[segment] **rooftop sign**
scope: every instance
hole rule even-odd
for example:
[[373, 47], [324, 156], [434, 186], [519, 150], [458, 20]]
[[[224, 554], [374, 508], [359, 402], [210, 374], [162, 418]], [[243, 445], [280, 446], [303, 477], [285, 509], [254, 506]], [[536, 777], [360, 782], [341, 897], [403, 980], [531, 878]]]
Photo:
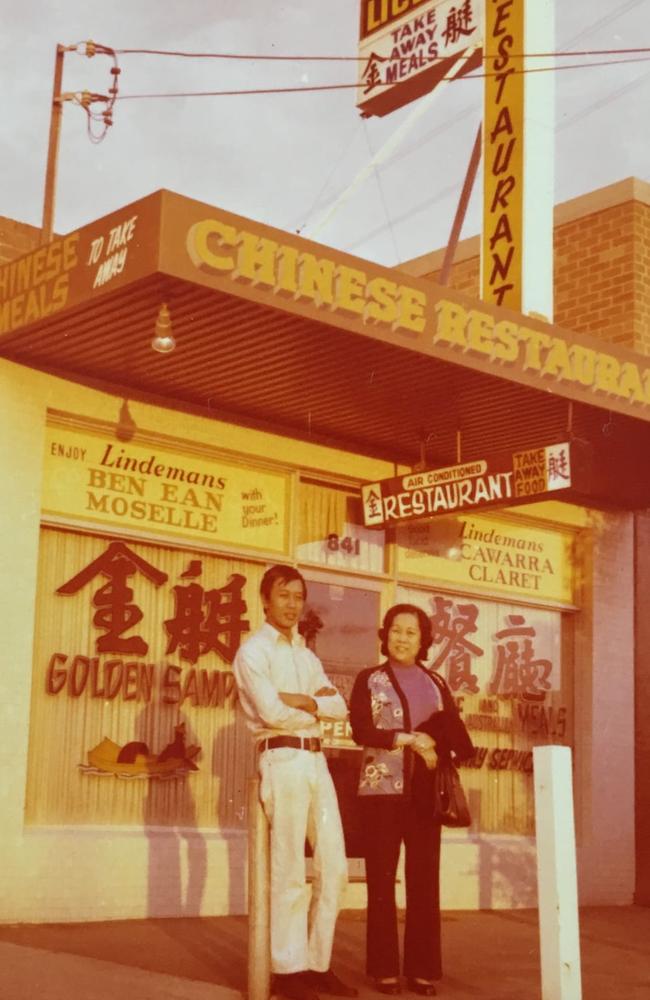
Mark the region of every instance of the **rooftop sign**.
[[[383, 116], [432, 90], [467, 49], [481, 44], [483, 9], [483, 0], [370, 0], [362, 0], [359, 51], [359, 76], [360, 92], [358, 106], [364, 116]], [[469, 59], [460, 76], [481, 64], [481, 54], [478, 50], [476, 56]]]
[[530, 502], [571, 486], [570, 446], [567, 442], [463, 463], [454, 466], [420, 471], [362, 486], [364, 525], [381, 527], [429, 517], [499, 505], [504, 506]]

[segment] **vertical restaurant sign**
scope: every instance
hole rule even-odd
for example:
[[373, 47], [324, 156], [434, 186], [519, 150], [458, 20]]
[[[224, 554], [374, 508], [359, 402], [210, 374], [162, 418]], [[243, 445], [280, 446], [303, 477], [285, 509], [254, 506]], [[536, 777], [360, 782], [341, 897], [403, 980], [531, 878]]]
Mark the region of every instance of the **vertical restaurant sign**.
[[[359, 96], [357, 104], [363, 116], [383, 116], [432, 90], [468, 48], [481, 45], [483, 0], [362, 0], [359, 51]], [[480, 65], [481, 54], [478, 48], [476, 54], [468, 60], [461, 73], [466, 73]]]
[[288, 473], [244, 466], [230, 461], [177, 451], [168, 446], [150, 446], [135, 441], [121, 442], [110, 435], [55, 425], [47, 425], [42, 500], [43, 516], [52, 515], [135, 530], [144, 534], [169, 535], [215, 543], [219, 542], [279, 553], [287, 552], [290, 478]]
[[521, 55], [524, 50], [524, 0], [512, 0], [508, 3], [487, 0], [485, 19], [485, 73], [483, 141], [483, 158], [484, 192], [481, 265], [481, 299], [491, 304], [521, 311], [523, 292], [522, 268], [523, 258], [523, 188], [524, 98], [525, 80]]
[[413, 472], [361, 487], [365, 523], [368, 527], [402, 523], [418, 519], [444, 515], [462, 510], [526, 503], [571, 486], [570, 443], [561, 443], [493, 456], [487, 459], [473, 460], [453, 466]]

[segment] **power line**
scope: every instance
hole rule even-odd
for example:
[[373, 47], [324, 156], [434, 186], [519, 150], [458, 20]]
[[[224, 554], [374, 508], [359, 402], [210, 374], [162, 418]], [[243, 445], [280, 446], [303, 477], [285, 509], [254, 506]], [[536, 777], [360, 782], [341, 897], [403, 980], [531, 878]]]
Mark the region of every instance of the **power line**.
[[[291, 93], [307, 93], [357, 89], [363, 88], [366, 84], [362, 83], [312, 85], [295, 87], [291, 86], [266, 88], [257, 88], [234, 90], [204, 91], [131, 94], [123, 94], [118, 97], [118, 101], [142, 99], [174, 99], [196, 97], [219, 97], [242, 96], [271, 95]], [[562, 71], [639, 63], [650, 61], [650, 54], [633, 58], [601, 61], [563, 66], [559, 66], [513, 69], [511, 74], [518, 75]], [[498, 76], [497, 72], [479, 73], [472, 72], [461, 77], [442, 77], [440, 81], [474, 80]], [[409, 79], [391, 84], [377, 84], [374, 90], [410, 83]], [[650, 49], [644, 51], [650, 53]]]
[[[309, 61], [320, 62], [367, 62], [367, 57], [336, 55], [306, 55], [254, 54], [190, 52], [186, 51], [129, 48], [113, 50], [119, 55], [152, 55], [166, 57], [227, 60], [301, 62]], [[567, 50], [548, 52], [509, 53], [511, 58], [547, 58], [570, 57], [587, 57], [607, 55], [629, 55], [650, 53], [650, 47], [574, 50]], [[431, 62], [442, 61], [450, 57], [444, 56], [429, 57]], [[500, 58], [496, 55], [489, 58]], [[635, 0], [636, 4], [641, 0]]]

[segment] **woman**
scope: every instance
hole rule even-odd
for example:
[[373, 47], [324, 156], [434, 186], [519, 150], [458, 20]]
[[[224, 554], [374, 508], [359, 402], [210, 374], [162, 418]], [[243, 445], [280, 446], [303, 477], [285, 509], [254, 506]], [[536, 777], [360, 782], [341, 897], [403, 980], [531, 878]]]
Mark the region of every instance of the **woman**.
[[395, 892], [395, 879], [401, 844], [405, 843], [406, 916], [403, 969], [411, 991], [430, 997], [436, 993], [433, 981], [441, 977], [439, 886], [440, 826], [433, 816], [433, 772], [438, 758], [452, 756], [459, 761], [472, 755], [473, 747], [445, 681], [422, 666], [432, 641], [431, 623], [423, 610], [411, 604], [397, 604], [386, 613], [380, 632], [381, 652], [388, 660], [357, 675], [351, 697], [350, 718], [354, 740], [364, 748], [358, 791], [363, 829], [368, 832], [365, 851], [368, 898], [366, 970], [380, 992], [392, 995], [400, 993], [399, 954]]

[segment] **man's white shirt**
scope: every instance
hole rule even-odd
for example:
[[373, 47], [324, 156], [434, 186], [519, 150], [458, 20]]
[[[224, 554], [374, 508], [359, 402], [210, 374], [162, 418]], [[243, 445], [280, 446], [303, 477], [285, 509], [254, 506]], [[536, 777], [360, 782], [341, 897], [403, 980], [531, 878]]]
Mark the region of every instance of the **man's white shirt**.
[[[304, 641], [296, 629], [290, 641], [266, 621], [261, 627], [240, 646], [232, 665], [238, 688], [240, 702], [249, 727], [257, 740], [280, 734], [308, 737], [320, 736], [319, 719], [344, 720], [347, 716], [347, 707], [341, 694], [315, 697], [318, 690], [333, 687], [316, 655], [304, 645]], [[317, 704], [317, 718], [305, 711], [288, 706], [279, 697], [279, 692], [310, 695]]]

